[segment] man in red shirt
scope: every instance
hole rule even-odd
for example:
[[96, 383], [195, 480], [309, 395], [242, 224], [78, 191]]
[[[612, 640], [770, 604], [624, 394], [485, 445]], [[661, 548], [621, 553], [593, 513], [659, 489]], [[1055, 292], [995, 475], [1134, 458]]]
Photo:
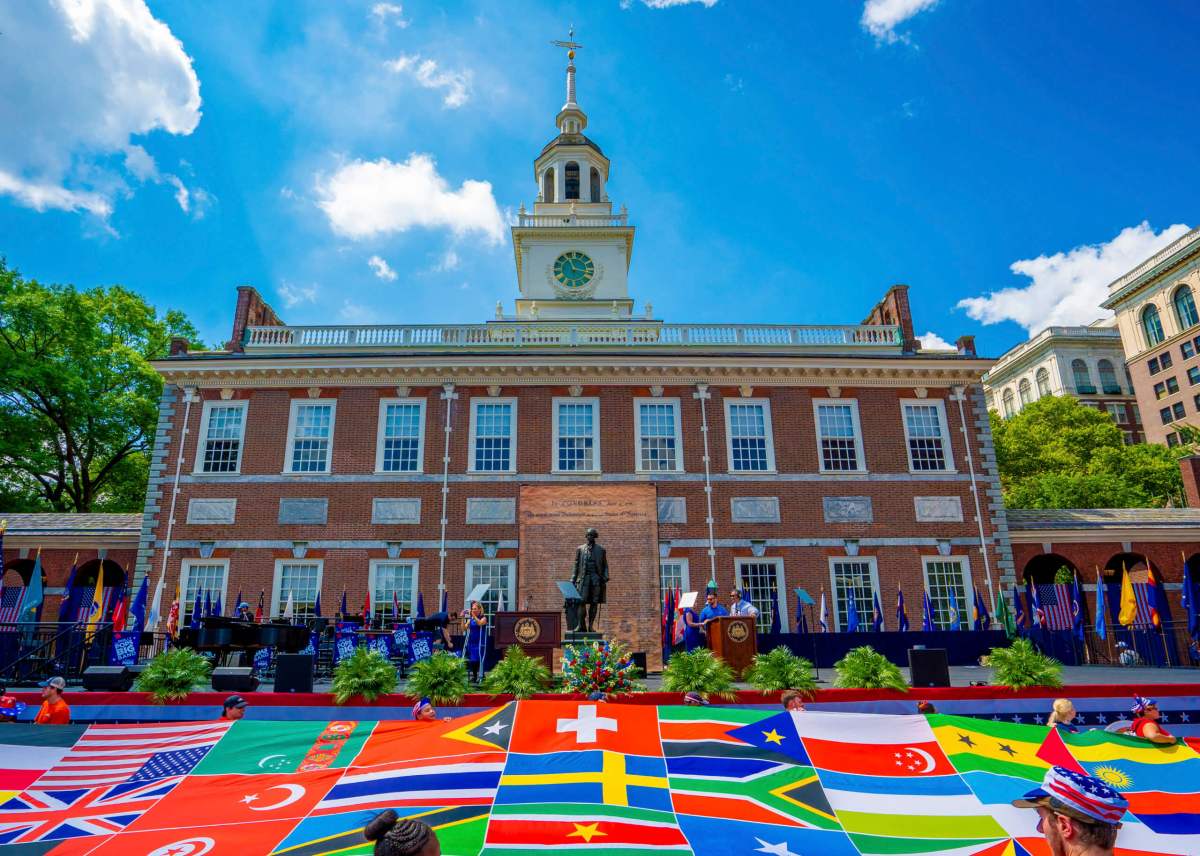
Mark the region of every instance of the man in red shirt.
[[62, 692], [66, 687], [65, 679], [60, 676], [55, 676], [41, 682], [43, 703], [35, 719], [35, 724], [52, 724], [61, 725], [70, 724], [70, 708], [62, 697]]

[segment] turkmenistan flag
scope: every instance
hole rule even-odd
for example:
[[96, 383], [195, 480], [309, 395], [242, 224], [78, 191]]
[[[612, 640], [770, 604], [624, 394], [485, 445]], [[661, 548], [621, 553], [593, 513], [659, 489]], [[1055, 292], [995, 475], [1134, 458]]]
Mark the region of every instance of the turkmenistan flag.
[[961, 773], [982, 771], [1040, 783], [1050, 764], [1038, 757], [1038, 752], [1047, 734], [1046, 727], [949, 715], [935, 714], [927, 718], [940, 745], [956, 770]]
[[602, 804], [543, 803], [528, 805], [497, 805], [493, 807], [487, 830], [483, 854], [511, 853], [533, 850], [540, 854], [572, 853], [586, 847], [587, 853], [602, 856], [634, 856], [651, 848], [658, 853], [692, 854], [691, 849], [672, 812]]
[[350, 721], [304, 722], [241, 720], [234, 723], [217, 744], [193, 771], [193, 775], [284, 773], [348, 767], [357, 756], [375, 723]]

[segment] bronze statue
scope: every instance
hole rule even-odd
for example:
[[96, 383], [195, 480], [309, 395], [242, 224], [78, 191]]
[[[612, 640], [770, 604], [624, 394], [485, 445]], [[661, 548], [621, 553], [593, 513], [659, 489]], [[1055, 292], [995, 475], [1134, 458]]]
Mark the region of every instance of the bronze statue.
[[606, 586], [609, 579], [609, 572], [605, 548], [595, 543], [599, 533], [593, 528], [589, 528], [586, 533], [586, 543], [577, 548], [572, 582], [579, 591], [583, 603], [587, 608], [587, 632], [594, 632], [596, 619], [600, 604], [606, 603]]

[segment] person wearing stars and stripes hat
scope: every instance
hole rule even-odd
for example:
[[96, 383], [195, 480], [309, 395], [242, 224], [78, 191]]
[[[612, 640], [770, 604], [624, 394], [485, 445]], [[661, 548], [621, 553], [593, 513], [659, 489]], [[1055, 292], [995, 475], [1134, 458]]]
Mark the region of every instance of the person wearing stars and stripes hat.
[[[412, 709], [413, 713], [413, 719], [417, 721], [430, 722], [437, 721], [438, 717], [437, 711], [429, 697], [422, 697], [419, 701], [414, 704]], [[448, 722], [452, 717], [447, 716], [442, 718]]]
[[1129, 733], [1156, 743], [1173, 744], [1177, 741], [1160, 723], [1161, 714], [1155, 699], [1135, 695], [1131, 711], [1135, 717]]
[[1046, 772], [1042, 785], [1012, 803], [1016, 807], [1037, 809], [1039, 818], [1036, 829], [1043, 834], [1053, 856], [1112, 856], [1121, 820], [1128, 807], [1128, 801], [1115, 790], [1100, 779], [1055, 765]]

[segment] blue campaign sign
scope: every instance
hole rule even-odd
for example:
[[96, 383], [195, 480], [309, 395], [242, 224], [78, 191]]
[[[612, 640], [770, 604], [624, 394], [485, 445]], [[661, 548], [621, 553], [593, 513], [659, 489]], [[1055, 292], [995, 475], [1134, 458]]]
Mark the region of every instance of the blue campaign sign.
[[390, 658], [389, 636], [383, 635], [379, 635], [371, 638], [369, 647], [376, 651], [385, 658]]
[[131, 666], [137, 664], [138, 654], [138, 643], [140, 634], [136, 631], [125, 631], [114, 634], [110, 659], [111, 665], [120, 665]]
[[410, 661], [412, 660], [412, 645], [411, 641], [412, 633], [412, 625], [408, 623], [403, 623], [395, 625], [392, 635], [393, 650], [400, 654]]
[[270, 646], [259, 649], [255, 651], [253, 662], [253, 667], [256, 672], [262, 672], [269, 669], [273, 658], [274, 648]]
[[432, 655], [432, 634], [422, 632], [412, 634], [411, 640], [412, 658], [414, 662], [429, 659]]
[[316, 656], [319, 644], [317, 633], [310, 633], [310, 638], [306, 647], [298, 653], [302, 654]]
[[352, 656], [357, 643], [357, 633], [350, 632], [338, 635], [335, 641], [334, 652], [334, 663], [340, 662], [343, 659]]

